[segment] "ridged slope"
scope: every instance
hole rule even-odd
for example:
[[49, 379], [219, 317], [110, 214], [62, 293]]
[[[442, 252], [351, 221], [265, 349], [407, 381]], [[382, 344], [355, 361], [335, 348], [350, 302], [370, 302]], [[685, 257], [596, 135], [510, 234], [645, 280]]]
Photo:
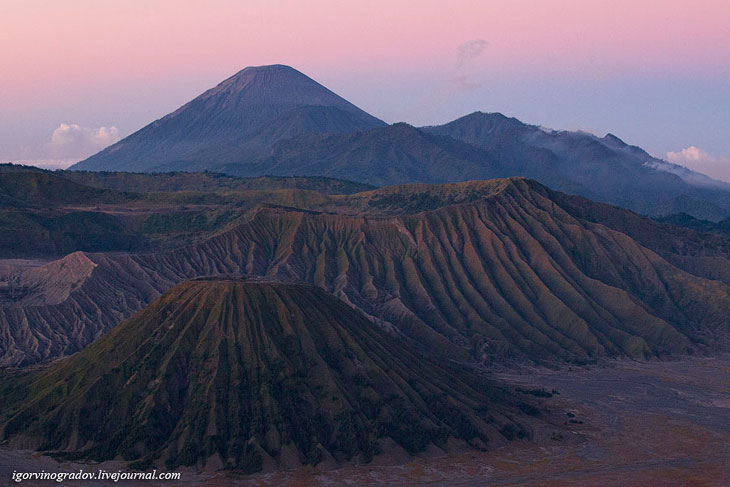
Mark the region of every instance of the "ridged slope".
[[394, 444], [414, 455], [432, 444], [445, 446], [450, 438], [458, 438], [482, 449], [490, 442], [529, 433], [509, 418], [524, 416], [518, 408], [534, 411], [511, 397], [507, 391], [468, 372], [438, 365], [391, 338], [358, 311], [311, 285], [227, 280], [207, 280], [182, 283], [79, 354], [43, 369], [3, 379], [0, 383], [1, 437], [16, 444], [57, 451], [64, 458], [112, 459], [119, 455], [142, 466], [163, 459], [169, 469], [183, 464], [209, 468], [236, 468], [251, 472], [275, 465], [315, 464], [326, 459], [368, 461]]
[[[41, 341], [47, 328], [58, 330], [57, 313], [71, 314], [64, 326], [99, 331], [98, 317], [132, 313], [157, 293], [184, 279], [230, 273], [308, 281], [361, 309], [377, 321], [435, 353], [465, 360], [588, 360], [604, 355], [653, 356], [687, 352], [727, 339], [730, 319], [730, 274], [726, 241], [708, 242], [702, 254], [690, 249], [703, 243], [696, 233], [680, 234], [625, 210], [613, 209], [620, 221], [635, 222], [624, 229], [607, 217], [601, 224], [601, 212], [609, 207], [551, 192], [533, 181], [515, 180], [429, 187], [388, 188], [350, 197], [358, 206], [374, 207], [375, 214], [348, 215], [266, 207], [253, 211], [239, 226], [205, 241], [167, 252], [131, 255], [89, 255], [97, 266], [90, 277], [61, 304], [45, 307], [20, 307], [10, 311], [0, 310], [4, 364], [17, 363], [22, 351], [7, 359], [7, 350], [26, 351], [25, 364], [51, 355], [46, 348], [29, 346]], [[649, 226], [666, 237], [656, 242], [641, 235]], [[419, 203], [430, 211], [417, 212]], [[440, 197], [447, 206], [435, 204]]]

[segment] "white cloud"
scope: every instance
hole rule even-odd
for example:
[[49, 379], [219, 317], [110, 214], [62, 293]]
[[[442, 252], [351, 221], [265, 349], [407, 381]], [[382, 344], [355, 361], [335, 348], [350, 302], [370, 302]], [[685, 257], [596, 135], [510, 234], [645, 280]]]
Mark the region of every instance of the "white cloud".
[[706, 174], [714, 178], [730, 182], [730, 157], [717, 157], [698, 147], [693, 145], [674, 152], [667, 152], [665, 159], [671, 163], [683, 166], [698, 172]]
[[113, 126], [109, 127], [90, 128], [70, 123], [61, 123], [52, 133], [50, 142], [47, 145], [48, 156], [52, 158], [61, 159], [74, 159], [79, 160], [87, 157], [120, 140], [121, 136], [118, 128]]
[[709, 153], [695, 146], [690, 146], [679, 151], [673, 152], [667, 152], [666, 157], [667, 160], [672, 163], [685, 165], [687, 162], [692, 163], [699, 161], [714, 159]]

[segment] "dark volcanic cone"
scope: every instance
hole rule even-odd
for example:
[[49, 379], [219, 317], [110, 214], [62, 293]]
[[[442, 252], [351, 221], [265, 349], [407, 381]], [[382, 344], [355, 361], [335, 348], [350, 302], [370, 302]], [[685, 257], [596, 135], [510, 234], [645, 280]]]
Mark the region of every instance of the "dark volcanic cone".
[[403, 450], [415, 454], [431, 444], [442, 446], [455, 437], [481, 449], [493, 441], [528, 435], [524, 428], [514, 423], [509, 411], [535, 412], [532, 407], [513, 401], [507, 391], [469, 372], [435, 364], [374, 325], [363, 314], [321, 290], [309, 285], [231, 280], [206, 280], [183, 282], [82, 352], [46, 368], [4, 379], [0, 386], [1, 437], [13, 444], [55, 451], [63, 458], [111, 459], [119, 456], [142, 467], [162, 459], [169, 468], [181, 465], [235, 468], [251, 472], [276, 465], [316, 464], [324, 459], [369, 461], [374, 455]]

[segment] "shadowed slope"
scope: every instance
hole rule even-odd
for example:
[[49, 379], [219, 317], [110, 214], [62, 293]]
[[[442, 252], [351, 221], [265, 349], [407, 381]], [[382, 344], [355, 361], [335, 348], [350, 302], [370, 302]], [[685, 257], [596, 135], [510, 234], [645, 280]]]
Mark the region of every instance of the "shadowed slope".
[[678, 213], [654, 219], [661, 223], [671, 224], [676, 226], [688, 228], [699, 232], [719, 235], [725, 238], [730, 238], [730, 218], [717, 222], [708, 221], [695, 218], [685, 213]]
[[520, 405], [526, 410], [535, 411], [511, 398], [507, 391], [468, 372], [437, 365], [396, 341], [347, 304], [310, 285], [224, 280], [207, 280], [182, 283], [78, 355], [44, 369], [4, 379], [0, 386], [0, 405], [3, 439], [48, 450], [61, 450], [66, 458], [110, 459], [119, 455], [142, 466], [162, 458], [169, 469], [181, 465], [236, 468], [251, 472], [276, 463], [282, 466], [317, 463], [326, 459], [367, 461], [394, 443], [413, 455], [433, 443], [444, 447], [451, 436], [482, 448], [489, 442], [528, 433], [510, 418]]
[[[56, 257], [78, 250], [96, 251], [117, 250], [139, 250], [143, 248], [121, 221], [107, 214], [84, 210], [101, 205], [134, 204], [139, 200], [139, 196], [131, 193], [108, 190], [86, 186], [60, 176], [54, 172], [26, 166], [10, 164], [0, 164], [0, 258], [51, 255]], [[55, 211], [61, 207], [70, 207], [66, 210]]]
[[376, 188], [366, 184], [321, 177], [304, 178], [300, 177], [283, 177], [265, 176], [253, 178], [242, 178], [216, 173], [190, 173], [186, 172], [168, 173], [136, 173], [80, 171], [62, 171], [62, 177], [88, 186], [121, 191], [147, 192], [206, 191], [226, 192], [233, 191], [294, 189], [319, 191], [328, 194], [348, 194], [371, 190]]
[[216, 166], [216, 170], [231, 174], [250, 176], [265, 174], [309, 176], [323, 176], [348, 179], [376, 185], [415, 183], [435, 183], [504, 177], [514, 174], [496, 160], [477, 147], [450, 138], [428, 134], [403, 122], [367, 131], [347, 134], [301, 136], [278, 142], [265, 154], [243, 164], [227, 164]]
[[8, 164], [0, 164], [0, 209], [8, 208], [15, 209], [56, 206], [60, 204], [92, 204], [115, 203], [134, 200], [136, 195], [90, 187], [59, 176], [53, 172], [22, 165]]
[[51, 171], [10, 164], [0, 164], [0, 258], [55, 258], [77, 251], [139, 251], [184, 244], [219, 230], [237, 219], [247, 210], [262, 203], [310, 207], [317, 201], [326, 201], [329, 194], [346, 194], [373, 189], [370, 185], [326, 178], [280, 177], [240, 178], [208, 173], [172, 173], [150, 174], [109, 172]]

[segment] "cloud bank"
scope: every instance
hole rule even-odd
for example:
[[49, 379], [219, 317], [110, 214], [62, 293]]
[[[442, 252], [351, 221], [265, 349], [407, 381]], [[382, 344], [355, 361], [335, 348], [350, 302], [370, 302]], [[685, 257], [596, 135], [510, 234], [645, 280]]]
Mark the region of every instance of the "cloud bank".
[[665, 159], [673, 164], [677, 164], [708, 175], [714, 178], [730, 182], [730, 157], [717, 157], [698, 147], [692, 145], [678, 151], [671, 152], [667, 152]]
[[120, 132], [116, 126], [93, 128], [83, 127], [77, 124], [69, 123], [61, 123], [52, 133], [50, 142], [47, 145], [47, 153], [50, 158], [59, 159], [74, 159], [79, 160], [87, 157], [120, 140], [121, 136]]

